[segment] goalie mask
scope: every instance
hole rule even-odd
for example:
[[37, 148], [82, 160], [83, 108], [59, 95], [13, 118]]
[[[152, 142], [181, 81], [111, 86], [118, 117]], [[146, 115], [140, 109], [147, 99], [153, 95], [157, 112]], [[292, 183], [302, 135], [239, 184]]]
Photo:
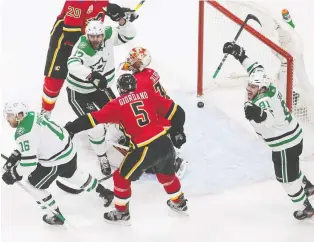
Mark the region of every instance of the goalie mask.
[[146, 49], [141, 47], [134, 47], [136, 48], [132, 48], [127, 57], [125, 62], [124, 62], [122, 66], [122, 70], [128, 70], [133, 72], [134, 73], [143, 71], [151, 62], [151, 56], [150, 52]]
[[120, 95], [128, 93], [135, 90], [136, 88], [136, 81], [135, 77], [131, 74], [123, 74], [118, 78], [117, 83], [117, 89]]

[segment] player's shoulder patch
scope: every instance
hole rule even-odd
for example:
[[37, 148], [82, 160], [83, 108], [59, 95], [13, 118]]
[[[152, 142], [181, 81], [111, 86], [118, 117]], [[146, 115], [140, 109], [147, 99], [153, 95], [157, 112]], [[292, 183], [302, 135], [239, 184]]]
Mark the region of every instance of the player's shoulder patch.
[[254, 98], [253, 103], [257, 103], [258, 102], [262, 99], [271, 98], [276, 94], [277, 90], [277, 88], [271, 84], [270, 83], [268, 90], [265, 92], [258, 95]]
[[106, 26], [104, 32], [104, 39], [107, 40], [111, 38], [113, 30], [111, 26]]
[[29, 112], [27, 116], [23, 119], [17, 128], [14, 136], [15, 140], [24, 135], [28, 133], [32, 130], [35, 118], [35, 113], [33, 112]]
[[88, 37], [84, 35], [80, 37], [79, 41], [80, 41], [77, 48], [82, 51], [86, 54], [90, 56], [94, 56], [96, 53], [96, 52], [92, 47], [89, 42], [87, 38]]

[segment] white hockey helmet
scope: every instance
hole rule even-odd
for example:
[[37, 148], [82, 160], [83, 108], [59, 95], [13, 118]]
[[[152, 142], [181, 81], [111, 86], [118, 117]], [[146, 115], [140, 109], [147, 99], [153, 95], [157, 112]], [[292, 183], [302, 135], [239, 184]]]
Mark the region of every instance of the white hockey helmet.
[[5, 103], [5, 104], [3, 113], [5, 118], [7, 119], [8, 114], [13, 114], [17, 119], [18, 114], [22, 113], [24, 116], [25, 117], [28, 113], [28, 109], [27, 105], [22, 102], [9, 102]]
[[150, 52], [146, 49], [142, 47], [136, 47], [131, 49], [122, 68], [122, 70], [141, 71], [145, 69], [151, 62], [151, 56]]
[[266, 75], [264, 71], [260, 70], [257, 70], [257, 71], [251, 74], [249, 78], [248, 83], [254, 85], [258, 86], [260, 90], [263, 86], [264, 87], [268, 88], [271, 82], [270, 78]]
[[91, 35], [99, 35], [104, 34], [104, 26], [102, 21], [96, 20], [92, 20], [91, 22], [90, 20], [86, 27], [86, 34]]

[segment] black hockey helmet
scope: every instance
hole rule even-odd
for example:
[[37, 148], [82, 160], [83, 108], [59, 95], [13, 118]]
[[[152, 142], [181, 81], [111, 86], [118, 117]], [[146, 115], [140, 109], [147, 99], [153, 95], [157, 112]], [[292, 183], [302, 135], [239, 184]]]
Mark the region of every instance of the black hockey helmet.
[[136, 78], [131, 74], [124, 74], [120, 75], [117, 81], [117, 89], [120, 94], [121, 95], [127, 93], [128, 93], [135, 90], [136, 88]]

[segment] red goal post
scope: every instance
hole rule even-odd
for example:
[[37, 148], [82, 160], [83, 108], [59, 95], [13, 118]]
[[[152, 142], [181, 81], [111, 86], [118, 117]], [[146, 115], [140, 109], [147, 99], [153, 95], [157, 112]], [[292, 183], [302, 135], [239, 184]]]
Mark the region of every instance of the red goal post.
[[[198, 30], [198, 54], [197, 93], [198, 97], [203, 95], [204, 88], [203, 87], [204, 65], [203, 67], [204, 57], [204, 28], [207, 28], [204, 25], [204, 15], [206, 14], [204, 5], [208, 4], [216, 10], [224, 15], [233, 22], [240, 26], [243, 22], [242, 20], [229, 10], [220, 4], [216, 1], [207, 0], [201, 1], [199, 3], [199, 23]], [[292, 110], [293, 100], [293, 57], [287, 52], [275, 43], [265, 36], [263, 35], [248, 24], [245, 26], [245, 30], [255, 37], [287, 60], [287, 79], [286, 98], [286, 102], [289, 109]], [[217, 59], [217, 66], [221, 60]], [[204, 80], [209, 82], [212, 80]], [[231, 38], [234, 36], [230, 36], [230, 40]]]

